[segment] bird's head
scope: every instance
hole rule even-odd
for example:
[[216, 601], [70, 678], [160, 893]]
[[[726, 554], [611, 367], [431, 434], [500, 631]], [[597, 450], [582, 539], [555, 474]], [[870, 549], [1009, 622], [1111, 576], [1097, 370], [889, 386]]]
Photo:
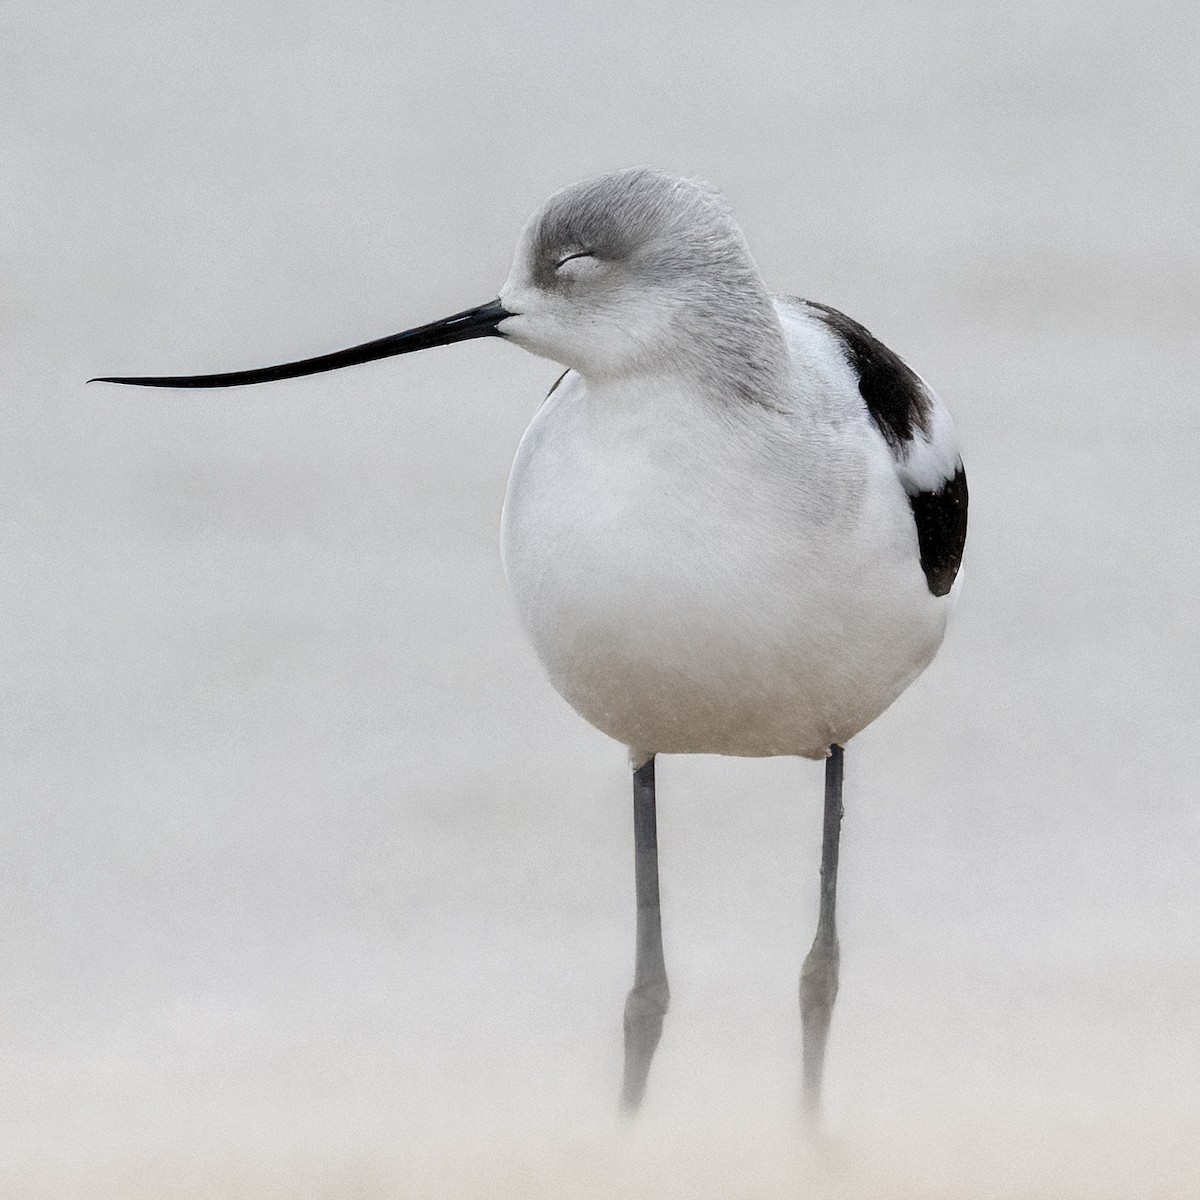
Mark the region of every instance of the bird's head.
[[770, 299], [738, 227], [718, 194], [706, 185], [635, 167], [575, 184], [552, 196], [529, 221], [521, 236], [511, 273], [497, 300], [429, 324], [334, 353], [264, 368], [202, 376], [104, 377], [99, 381], [163, 387], [214, 388], [286, 379], [483, 336], [499, 336], [593, 378], [609, 377], [636, 372], [685, 371], [700, 380], [726, 376], [729, 388], [755, 397], [782, 368], [783, 344]]
[[510, 317], [500, 327], [503, 336], [526, 349], [594, 377], [649, 370], [681, 353], [691, 355], [709, 339], [714, 313], [729, 312], [733, 298], [765, 291], [739, 230], [722, 199], [709, 186], [636, 167], [575, 184], [551, 196], [527, 224], [519, 240], [512, 269], [499, 297]]

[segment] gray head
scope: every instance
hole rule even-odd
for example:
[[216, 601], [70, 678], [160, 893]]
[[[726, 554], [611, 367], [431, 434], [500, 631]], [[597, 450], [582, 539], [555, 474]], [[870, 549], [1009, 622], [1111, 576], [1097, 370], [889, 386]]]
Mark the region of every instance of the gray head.
[[531, 219], [520, 237], [512, 270], [498, 300], [413, 329], [330, 354], [264, 368], [202, 376], [108, 377], [103, 381], [167, 387], [223, 387], [285, 379], [482, 336], [501, 336], [596, 380], [638, 374], [682, 375], [721, 395], [773, 404], [786, 374], [788, 357], [774, 307], [742, 236], [725, 203], [711, 187], [637, 167], [578, 183], [553, 195]]
[[783, 340], [771, 301], [742, 235], [723, 199], [710, 186], [636, 167], [575, 184], [551, 196], [528, 223], [520, 239], [511, 273], [501, 292], [501, 304], [514, 316], [502, 323], [502, 335], [531, 351], [595, 378], [660, 371], [694, 373], [706, 379], [735, 373], [741, 390], [752, 392], [784, 366]]

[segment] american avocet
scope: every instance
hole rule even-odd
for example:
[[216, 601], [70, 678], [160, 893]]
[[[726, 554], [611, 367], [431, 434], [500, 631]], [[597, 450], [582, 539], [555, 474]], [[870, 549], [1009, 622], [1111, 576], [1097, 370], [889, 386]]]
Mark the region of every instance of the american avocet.
[[279, 380], [492, 334], [567, 367], [520, 441], [502, 518], [503, 560], [521, 618], [554, 687], [586, 720], [628, 747], [633, 770], [637, 927], [634, 983], [625, 1006], [624, 1108], [639, 1106], [669, 1000], [660, 921], [654, 767], [656, 753], [803, 756], [827, 761], [818, 931], [800, 972], [804, 1110], [815, 1122], [839, 963], [835, 911], [844, 743], [886, 709], [931, 661], [958, 593], [967, 518], [967, 485], [949, 413], [920, 377], [855, 321], [820, 303], [770, 295], [728, 208], [707, 185], [635, 168], [577, 184], [554, 194], [527, 224], [499, 299], [434, 323], [336, 353], [277, 366], [208, 376], [107, 378], [105, 382], [204, 389]]

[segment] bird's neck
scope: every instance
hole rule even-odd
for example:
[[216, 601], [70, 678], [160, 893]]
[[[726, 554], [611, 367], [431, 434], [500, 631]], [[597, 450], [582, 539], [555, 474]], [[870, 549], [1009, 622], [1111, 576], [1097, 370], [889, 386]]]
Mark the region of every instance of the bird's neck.
[[575, 366], [589, 386], [622, 391], [679, 389], [719, 407], [753, 405], [776, 410], [789, 409], [791, 367], [786, 338], [774, 305], [764, 287], [714, 289], [679, 305], [643, 353], [631, 355], [597, 369], [591, 363]]
[[785, 335], [776, 310], [766, 289], [756, 288], [748, 294], [723, 297], [698, 319], [688, 323], [682, 340], [686, 346], [684, 350], [701, 382], [718, 397], [775, 409], [788, 408], [790, 361]]

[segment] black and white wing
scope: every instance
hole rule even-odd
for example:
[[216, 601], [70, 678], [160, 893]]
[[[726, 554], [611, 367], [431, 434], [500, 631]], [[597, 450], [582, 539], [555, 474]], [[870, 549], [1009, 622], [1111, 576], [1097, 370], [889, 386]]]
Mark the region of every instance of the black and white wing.
[[837, 338], [858, 378], [858, 388], [869, 413], [893, 454], [898, 475], [908, 496], [917, 532], [921, 564], [931, 592], [938, 597], [949, 593], [960, 567], [967, 530], [968, 492], [966, 478], [949, 415], [940, 401], [906, 363], [857, 322], [834, 308], [811, 301], [802, 302]]

